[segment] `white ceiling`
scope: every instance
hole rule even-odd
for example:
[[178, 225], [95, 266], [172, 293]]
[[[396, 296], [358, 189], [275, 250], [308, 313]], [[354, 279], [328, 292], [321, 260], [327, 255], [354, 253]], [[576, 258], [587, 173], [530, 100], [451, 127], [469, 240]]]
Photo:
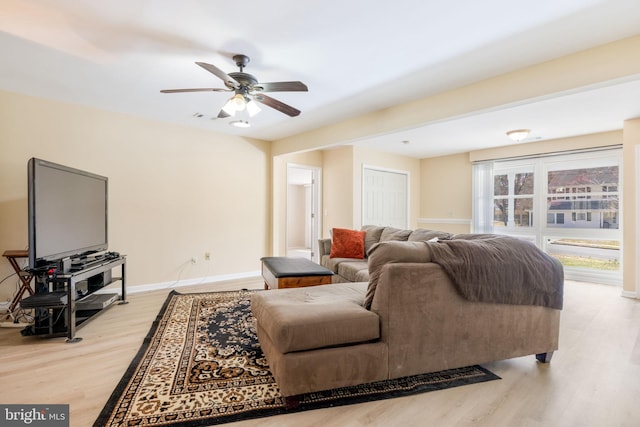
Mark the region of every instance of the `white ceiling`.
[[[267, 140], [275, 140], [433, 94], [640, 33], [640, 0], [535, 0], [395, 0], [391, 2], [344, 0], [285, 0], [230, 2], [214, 0], [30, 0], [2, 0], [0, 7], [0, 46], [3, 58], [0, 67], [0, 89], [64, 101], [222, 132]], [[357, 141], [381, 149], [418, 157], [427, 157], [507, 144], [504, 131], [520, 127], [532, 128], [532, 140], [557, 138], [622, 128], [622, 120], [640, 116], [640, 76], [614, 84], [520, 105], [501, 108]], [[194, 64], [195, 60], [210, 63], [227, 72], [238, 71], [230, 56], [242, 52], [252, 59], [245, 70], [263, 82], [299, 80], [308, 85], [310, 92], [274, 93], [270, 95], [303, 111], [294, 119], [266, 107], [251, 120], [250, 129], [231, 128], [227, 120], [212, 120], [230, 94], [217, 92], [161, 94], [160, 89], [199, 87], [225, 87], [217, 77]]]

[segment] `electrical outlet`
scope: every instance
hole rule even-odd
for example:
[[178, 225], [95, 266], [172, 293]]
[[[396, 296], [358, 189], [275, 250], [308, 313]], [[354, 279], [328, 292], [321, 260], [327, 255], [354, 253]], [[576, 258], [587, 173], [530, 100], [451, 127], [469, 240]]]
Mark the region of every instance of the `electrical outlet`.
[[210, 261], [211, 257], [211, 256], [210, 252], [205, 252], [204, 257], [204, 258], [206, 261]]
[[194, 264], [196, 264], [198, 260], [196, 257], [192, 257], [191, 259], [191, 263]]

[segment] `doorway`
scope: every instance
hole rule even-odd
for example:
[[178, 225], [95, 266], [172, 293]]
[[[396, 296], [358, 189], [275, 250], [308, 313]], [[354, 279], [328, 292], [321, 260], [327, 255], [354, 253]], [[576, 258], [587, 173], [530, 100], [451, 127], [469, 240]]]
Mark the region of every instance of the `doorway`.
[[321, 169], [309, 166], [292, 164], [287, 164], [286, 241], [286, 256], [295, 257], [303, 257], [317, 262], [319, 230], [321, 230], [320, 217], [320, 181]]

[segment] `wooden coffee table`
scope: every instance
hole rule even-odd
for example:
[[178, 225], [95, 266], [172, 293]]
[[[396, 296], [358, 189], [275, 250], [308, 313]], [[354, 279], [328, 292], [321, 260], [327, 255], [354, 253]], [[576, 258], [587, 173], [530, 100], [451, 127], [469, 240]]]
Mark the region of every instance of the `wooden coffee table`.
[[291, 257], [261, 257], [262, 265], [262, 273], [265, 283], [265, 289], [273, 289], [292, 288], [330, 284], [332, 283], [332, 271], [313, 262], [305, 258]]

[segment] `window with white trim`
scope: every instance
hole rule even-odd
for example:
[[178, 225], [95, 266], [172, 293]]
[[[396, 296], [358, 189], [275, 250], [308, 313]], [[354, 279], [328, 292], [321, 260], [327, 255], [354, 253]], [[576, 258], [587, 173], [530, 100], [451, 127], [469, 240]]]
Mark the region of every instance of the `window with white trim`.
[[[499, 160], [474, 164], [474, 188], [478, 193], [474, 199], [474, 231], [513, 235], [532, 241], [548, 253], [558, 258], [564, 265], [566, 278], [603, 283], [622, 284], [621, 254], [622, 242], [621, 221], [621, 148], [567, 154], [557, 154], [525, 159]], [[489, 211], [491, 220], [487, 221]]]

